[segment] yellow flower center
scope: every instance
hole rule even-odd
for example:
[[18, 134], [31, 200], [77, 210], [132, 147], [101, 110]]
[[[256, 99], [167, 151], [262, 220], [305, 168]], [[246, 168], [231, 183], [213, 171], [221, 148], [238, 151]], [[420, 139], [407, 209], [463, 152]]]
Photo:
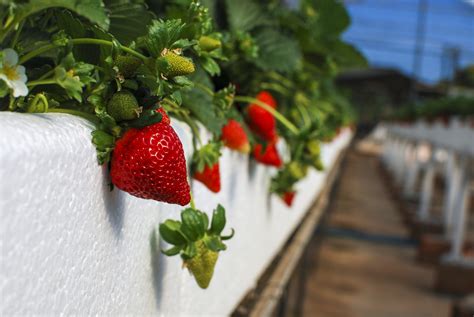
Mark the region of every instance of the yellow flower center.
[[18, 80], [20, 77], [17, 71], [15, 66], [3, 65], [2, 71], [7, 77], [10, 81]]

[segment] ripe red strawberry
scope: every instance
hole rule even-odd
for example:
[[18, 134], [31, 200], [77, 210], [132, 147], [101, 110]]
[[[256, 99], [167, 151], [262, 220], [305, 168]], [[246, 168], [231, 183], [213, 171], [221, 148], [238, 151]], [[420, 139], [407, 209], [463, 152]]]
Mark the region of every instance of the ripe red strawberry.
[[184, 206], [190, 202], [190, 188], [187, 180], [186, 163], [181, 142], [176, 133], [169, 124], [169, 118], [161, 108], [159, 112], [163, 115], [162, 121], [139, 129], [131, 128], [116, 143], [111, 162], [111, 175], [112, 183], [119, 188], [135, 196], [146, 199], [151, 199]]
[[238, 121], [231, 119], [222, 129], [222, 134], [221, 138], [225, 145], [231, 149], [244, 153], [250, 153], [250, 146], [247, 135], [245, 131]]
[[170, 125], [170, 119], [165, 110], [161, 107], [155, 111], [158, 112], [162, 115], [162, 118], [160, 122], [161, 123], [166, 125]]
[[218, 162], [211, 166], [205, 166], [202, 172], [198, 172], [196, 171], [193, 176], [194, 178], [195, 179], [201, 182], [210, 190], [215, 193], [219, 192], [221, 188], [220, 175], [220, 169], [219, 164]]
[[[249, 125], [253, 132], [265, 140], [271, 142], [276, 141], [277, 137], [276, 126], [276, 121], [274, 117], [271, 113], [259, 106], [255, 104], [250, 104], [247, 110], [248, 117], [249, 121]], [[268, 92], [264, 91], [257, 95], [257, 99], [267, 104], [273, 108], [276, 108], [276, 103], [272, 96]]]
[[273, 108], [274, 109], [278, 108], [277, 107], [277, 103], [276, 101], [271, 94], [267, 91], [261, 91], [255, 98], [267, 104]]
[[296, 192], [292, 191], [288, 191], [288, 192], [283, 193], [281, 197], [283, 201], [284, 201], [286, 205], [291, 207], [293, 202], [293, 200], [295, 196]]
[[263, 146], [260, 144], [256, 144], [253, 151], [254, 158], [259, 162], [263, 163], [263, 164], [277, 167], [281, 167], [282, 163], [282, 161], [278, 153], [275, 143], [271, 143], [266, 146], [265, 151], [263, 154], [262, 151]]

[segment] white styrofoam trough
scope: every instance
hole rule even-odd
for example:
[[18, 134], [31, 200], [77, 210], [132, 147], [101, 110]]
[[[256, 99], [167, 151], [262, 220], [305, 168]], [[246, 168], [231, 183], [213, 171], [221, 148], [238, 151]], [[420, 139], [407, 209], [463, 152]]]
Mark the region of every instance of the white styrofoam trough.
[[447, 255], [450, 260], [464, 260], [464, 255], [462, 250], [465, 238], [469, 206], [469, 198], [472, 194], [471, 185], [474, 175], [474, 127], [472, 123], [473, 118], [462, 120], [458, 118], [452, 118], [445, 124], [439, 122], [431, 123], [421, 120], [408, 125], [401, 125], [397, 123], [385, 124], [384, 128], [386, 132], [383, 159], [387, 166], [393, 173], [396, 179], [403, 187], [404, 194], [414, 194], [416, 181], [421, 174], [421, 188], [417, 216], [419, 220], [426, 221], [435, 220], [430, 212], [433, 198], [433, 191], [436, 173], [444, 178], [445, 183], [442, 220], [446, 238], [452, 242], [452, 247]]
[[[166, 257], [160, 254], [159, 249], [169, 247], [161, 244], [156, 229], [158, 224], [168, 218], [179, 218], [181, 207], [133, 197], [119, 190], [109, 191], [107, 169], [97, 165], [95, 150], [90, 141], [91, 126], [83, 119], [61, 114], [28, 114], [0, 113], [0, 243], [1, 247], [0, 270], [0, 315], [60, 314], [84, 314], [116, 315], [121, 314], [174, 316], [199, 315], [228, 315], [256, 281], [302, 218], [324, 184], [326, 173], [313, 172], [301, 183], [292, 208], [287, 208], [277, 197], [268, 195], [269, 180], [275, 169], [253, 164], [247, 157], [225, 149], [221, 162], [222, 191], [214, 195], [199, 183], [191, 182], [197, 208], [209, 212], [220, 202], [227, 209], [228, 227], [236, 229], [235, 237], [227, 243], [228, 250], [221, 253], [210, 288], [201, 290], [187, 271], [182, 269], [180, 257]], [[323, 161], [328, 171], [342, 149], [347, 146], [352, 136], [350, 129], [345, 129], [339, 137], [322, 148]], [[191, 154], [191, 133], [183, 124], [174, 121], [173, 125], [183, 143], [187, 159]]]

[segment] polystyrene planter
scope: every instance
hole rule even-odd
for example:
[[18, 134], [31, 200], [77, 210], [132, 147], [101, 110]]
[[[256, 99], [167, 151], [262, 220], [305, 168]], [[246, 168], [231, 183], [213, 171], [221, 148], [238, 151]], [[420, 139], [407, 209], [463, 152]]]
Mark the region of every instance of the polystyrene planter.
[[[236, 229], [235, 237], [227, 243], [228, 250], [221, 253], [210, 288], [201, 290], [187, 271], [182, 269], [180, 258], [161, 256], [159, 249], [168, 247], [161, 242], [156, 231], [157, 225], [166, 218], [179, 218], [181, 207], [133, 197], [117, 189], [110, 192], [107, 168], [97, 166], [95, 150], [90, 140], [91, 125], [83, 119], [63, 114], [32, 114], [0, 113], [0, 197], [1, 225], [0, 240], [2, 248], [1, 273], [1, 315], [54, 314], [98, 314], [107, 315], [130, 314], [156, 314], [172, 316], [196, 314], [201, 315], [228, 315], [256, 281], [298, 224], [324, 184], [326, 173], [311, 172], [307, 178], [298, 185], [298, 192], [292, 208], [286, 207], [277, 196], [268, 196], [268, 185], [274, 169], [255, 164], [248, 157], [226, 149], [221, 159], [222, 191], [214, 195], [199, 183], [191, 182], [197, 208], [209, 212], [220, 202], [227, 210], [228, 226]], [[347, 146], [353, 133], [345, 128], [336, 139], [322, 147], [322, 159], [328, 171], [342, 149]], [[182, 141], [188, 159], [192, 153], [191, 134], [185, 125], [174, 120], [173, 125]]]

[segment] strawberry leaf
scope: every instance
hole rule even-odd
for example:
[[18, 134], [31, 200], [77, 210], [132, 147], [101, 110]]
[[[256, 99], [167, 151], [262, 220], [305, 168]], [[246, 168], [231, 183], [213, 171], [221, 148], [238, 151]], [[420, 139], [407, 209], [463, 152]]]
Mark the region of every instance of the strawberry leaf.
[[143, 39], [145, 46], [152, 56], [156, 58], [161, 56], [162, 51], [166, 48], [170, 48], [181, 38], [181, 34], [184, 24], [179, 20], [173, 19], [175, 20], [154, 20], [150, 26], [149, 25], [147, 36]]

